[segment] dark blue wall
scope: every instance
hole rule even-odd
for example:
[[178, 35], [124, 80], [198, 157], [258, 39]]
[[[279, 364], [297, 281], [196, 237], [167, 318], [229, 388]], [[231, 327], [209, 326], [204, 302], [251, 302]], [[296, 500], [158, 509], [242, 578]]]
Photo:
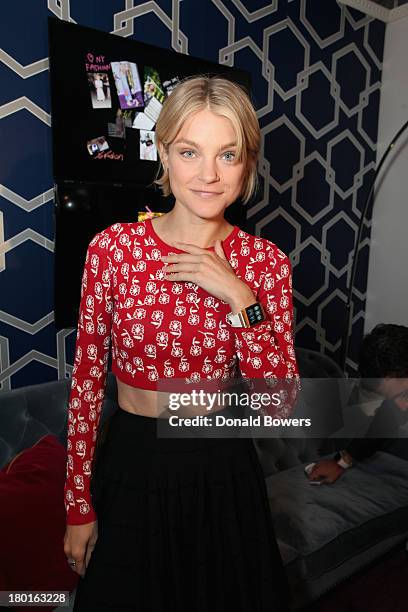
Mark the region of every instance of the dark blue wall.
[[[63, 19], [245, 69], [252, 72], [254, 96], [263, 135], [263, 146], [259, 169], [263, 191], [261, 199], [247, 211], [247, 231], [269, 238], [290, 255], [294, 268], [296, 344], [338, 357], [350, 261], [358, 220], [375, 164], [384, 33], [384, 25], [344, 6], [340, 7], [335, 0], [197, 0], [145, 2], [141, 0], [49, 0], [45, 2], [22, 1], [1, 3], [0, 35], [2, 43], [0, 70], [0, 386], [5, 389], [70, 376], [75, 336], [73, 329], [56, 333], [53, 322], [53, 247], [54, 234], [47, 35], [47, 16], [53, 14]], [[354, 367], [356, 349], [363, 333], [370, 228], [366, 226], [353, 315], [353, 342], [348, 366]]]

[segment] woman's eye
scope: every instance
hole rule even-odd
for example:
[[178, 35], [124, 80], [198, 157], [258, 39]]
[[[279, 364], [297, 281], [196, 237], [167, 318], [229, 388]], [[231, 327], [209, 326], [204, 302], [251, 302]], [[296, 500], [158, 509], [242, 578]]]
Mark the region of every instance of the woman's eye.
[[[185, 150], [180, 152], [181, 156], [188, 159], [191, 159], [195, 157], [195, 151], [191, 150]], [[230, 151], [223, 154], [222, 153], [222, 158], [223, 158], [227, 161], [233, 161], [236, 159], [236, 155], [234, 152]]]

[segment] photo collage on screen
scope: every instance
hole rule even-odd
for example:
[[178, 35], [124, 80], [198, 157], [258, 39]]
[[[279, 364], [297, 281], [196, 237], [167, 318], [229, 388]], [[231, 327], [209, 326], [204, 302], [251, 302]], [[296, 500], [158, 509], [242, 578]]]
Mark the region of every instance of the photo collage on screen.
[[139, 138], [139, 160], [158, 162], [158, 155], [155, 138], [155, 127], [165, 99], [173, 90], [181, 79], [177, 74], [162, 82], [159, 72], [154, 66], [141, 65], [123, 58], [108, 58], [104, 55], [88, 52], [85, 58], [85, 67], [92, 111], [97, 114], [101, 109], [110, 111], [110, 120], [105, 123], [101, 122], [100, 130], [84, 143], [92, 160], [105, 160], [124, 161], [126, 150], [126, 141], [127, 129], [138, 130]]

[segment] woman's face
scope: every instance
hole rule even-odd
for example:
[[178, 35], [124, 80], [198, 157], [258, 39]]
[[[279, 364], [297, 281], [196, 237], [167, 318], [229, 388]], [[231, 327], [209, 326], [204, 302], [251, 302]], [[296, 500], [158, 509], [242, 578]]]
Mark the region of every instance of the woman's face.
[[183, 206], [199, 216], [207, 218], [217, 217], [240, 196], [245, 170], [244, 164], [236, 159], [237, 148], [235, 131], [230, 120], [225, 117], [217, 115], [208, 110], [202, 110], [190, 116], [185, 122], [174, 141], [168, 148], [167, 154], [160, 146], [162, 162], [168, 167], [171, 190], [178, 204]]

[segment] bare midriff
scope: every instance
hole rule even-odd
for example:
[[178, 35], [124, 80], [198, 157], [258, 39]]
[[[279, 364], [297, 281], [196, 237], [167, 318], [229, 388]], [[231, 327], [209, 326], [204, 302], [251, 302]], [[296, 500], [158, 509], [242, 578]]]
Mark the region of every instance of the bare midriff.
[[[116, 378], [118, 391], [118, 404], [122, 409], [135, 414], [155, 418], [167, 418], [171, 413], [168, 406], [169, 402], [169, 393], [160, 391], [139, 388], [133, 387]], [[222, 410], [227, 405], [214, 405], [210, 412], [205, 405], [200, 406], [190, 406], [178, 409], [176, 413], [180, 416], [194, 416], [204, 414], [210, 414], [218, 410]], [[228, 390], [228, 386], [222, 387], [224, 391]], [[229, 388], [232, 389], [231, 384]]]
[[116, 378], [118, 391], [118, 403], [121, 408], [129, 412], [145, 416], [156, 418], [165, 410], [168, 403], [168, 394], [163, 392], [138, 388], [130, 386]]

